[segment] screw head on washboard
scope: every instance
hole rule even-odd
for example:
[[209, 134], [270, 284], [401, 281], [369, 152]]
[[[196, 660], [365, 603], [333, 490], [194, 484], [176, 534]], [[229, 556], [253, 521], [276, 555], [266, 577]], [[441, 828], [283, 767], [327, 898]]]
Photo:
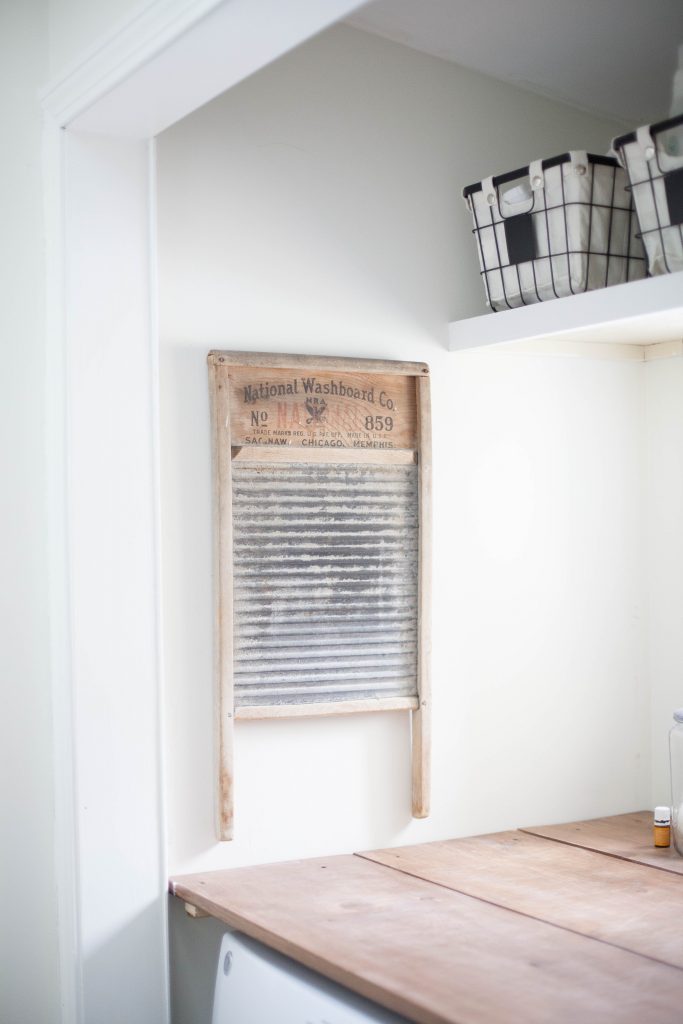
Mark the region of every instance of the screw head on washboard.
[[230, 839], [233, 833], [233, 731], [235, 719], [337, 714], [376, 710], [412, 713], [413, 815], [423, 818], [428, 812], [429, 770], [429, 576], [431, 466], [428, 368], [424, 364], [361, 360], [214, 352], [209, 354], [214, 476], [216, 648], [215, 652], [219, 838]]

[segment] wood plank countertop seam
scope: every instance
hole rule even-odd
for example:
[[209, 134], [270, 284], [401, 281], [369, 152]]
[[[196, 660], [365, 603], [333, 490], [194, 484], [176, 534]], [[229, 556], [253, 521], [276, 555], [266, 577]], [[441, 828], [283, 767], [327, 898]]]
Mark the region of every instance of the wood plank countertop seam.
[[421, 880], [427, 883], [441, 887], [482, 902], [536, 921], [540, 921], [551, 926], [630, 952], [634, 952], [655, 962], [683, 970], [683, 963], [673, 963], [666, 959], [639, 950], [635, 950], [629, 946], [604, 938], [597, 934], [590, 934], [578, 927], [552, 920], [540, 914], [521, 909], [495, 898], [476, 894], [470, 891], [465, 883], [449, 883], [433, 878], [427, 877], [418, 870], [411, 870], [396, 863], [390, 863], [375, 857], [369, 852], [356, 852], [355, 856], [380, 864], [388, 868]]
[[558, 842], [593, 850], [605, 855], [638, 863], [677, 874], [683, 874], [683, 858], [678, 855], [672, 845], [668, 848], [655, 848], [652, 844], [652, 811], [640, 811], [626, 814], [564, 824], [534, 827], [523, 827], [520, 831]]
[[361, 853], [362, 857], [489, 903], [644, 956], [683, 970], [683, 888], [672, 874], [656, 872], [643, 865], [607, 857], [590, 850], [565, 845], [516, 831]]
[[[418, 1024], [507, 1024], [512, 1018], [528, 1024], [574, 1024], [581, 1019], [600, 1024], [678, 1024], [683, 1018], [683, 901], [683, 889], [674, 872], [648, 870], [652, 867], [579, 845], [555, 840], [557, 830], [571, 826], [548, 826], [553, 834], [540, 836], [526, 830], [340, 856], [225, 870], [173, 878], [169, 887], [175, 896], [353, 991]], [[626, 823], [636, 847], [643, 845], [642, 821]], [[593, 841], [588, 822], [582, 824], [579, 842]], [[619, 832], [618, 821], [601, 828], [613, 839]]]

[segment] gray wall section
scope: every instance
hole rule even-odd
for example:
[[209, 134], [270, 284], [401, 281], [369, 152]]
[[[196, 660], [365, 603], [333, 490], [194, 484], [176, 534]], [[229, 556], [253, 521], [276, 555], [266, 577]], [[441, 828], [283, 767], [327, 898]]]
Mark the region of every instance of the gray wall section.
[[173, 1024], [211, 1024], [215, 975], [219, 949], [223, 934], [228, 930], [227, 926], [212, 918], [192, 918], [185, 911], [183, 902], [175, 897], [169, 897], [169, 921], [171, 992], [171, 1017]]

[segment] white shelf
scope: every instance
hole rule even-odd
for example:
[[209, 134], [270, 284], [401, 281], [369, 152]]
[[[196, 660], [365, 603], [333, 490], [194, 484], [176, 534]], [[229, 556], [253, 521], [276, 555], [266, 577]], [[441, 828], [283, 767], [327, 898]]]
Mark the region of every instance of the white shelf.
[[683, 342], [683, 271], [504, 311], [452, 322], [449, 326], [449, 350], [461, 351], [526, 342], [574, 342], [643, 347], [673, 343], [679, 347]]

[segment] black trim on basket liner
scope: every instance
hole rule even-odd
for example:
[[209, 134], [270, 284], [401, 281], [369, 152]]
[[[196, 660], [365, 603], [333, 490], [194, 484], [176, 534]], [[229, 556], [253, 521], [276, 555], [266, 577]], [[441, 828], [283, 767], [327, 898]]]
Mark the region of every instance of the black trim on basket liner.
[[[528, 166], [496, 176], [492, 179], [494, 187], [528, 176], [529, 170]], [[544, 171], [571, 161], [570, 153], [565, 153], [542, 161], [541, 166]], [[594, 154], [587, 154], [588, 161], [593, 164], [618, 167], [619, 163], [616, 158]], [[482, 190], [482, 181], [464, 187], [463, 198]]]

